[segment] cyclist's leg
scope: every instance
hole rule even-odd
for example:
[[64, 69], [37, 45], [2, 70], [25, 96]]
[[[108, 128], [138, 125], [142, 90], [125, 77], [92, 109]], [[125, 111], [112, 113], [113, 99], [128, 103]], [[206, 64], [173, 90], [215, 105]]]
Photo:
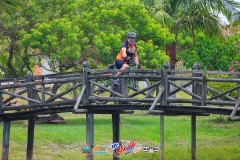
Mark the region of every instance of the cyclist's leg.
[[[116, 68], [118, 69], [125, 70], [129, 68], [129, 66], [126, 62], [119, 60], [115, 60]], [[124, 74], [122, 72], [118, 72], [117, 75]]]

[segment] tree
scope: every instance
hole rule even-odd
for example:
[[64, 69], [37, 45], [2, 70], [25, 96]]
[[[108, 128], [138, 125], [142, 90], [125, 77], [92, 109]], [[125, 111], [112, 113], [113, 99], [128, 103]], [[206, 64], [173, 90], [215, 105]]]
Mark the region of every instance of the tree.
[[[190, 33], [192, 37], [193, 45], [196, 45], [196, 32], [200, 30], [210, 35], [222, 33], [218, 16], [216, 16], [220, 13], [222, 13], [229, 18], [236, 14], [238, 12], [239, 4], [233, 0], [205, 0], [201, 1], [195, 0], [187, 0], [189, 1], [183, 0], [142, 0], [146, 7], [155, 19], [161, 24], [169, 27], [171, 32], [176, 35], [176, 42], [178, 39], [178, 34], [183, 30]], [[173, 43], [172, 47], [174, 48], [177, 46]], [[175, 52], [173, 56], [175, 58]]]
[[229, 71], [230, 62], [234, 63], [239, 61], [240, 63], [240, 35], [236, 35], [223, 38], [224, 37], [218, 37], [214, 36], [210, 37], [203, 34], [199, 34], [198, 37], [198, 41], [197, 45], [191, 48], [183, 50], [180, 55], [178, 59], [184, 60], [184, 65], [188, 68], [192, 68], [193, 64], [197, 61], [200, 62], [201, 65], [203, 69], [212, 70], [216, 70]]
[[13, 8], [11, 13], [3, 11], [0, 17], [0, 52], [1, 56], [0, 60], [1, 64], [0, 68], [2, 76], [8, 75], [14, 77], [25, 76], [27, 71], [31, 71], [32, 66], [36, 64], [41, 65], [41, 60], [46, 58], [54, 71], [63, 72], [70, 70], [80, 69], [83, 61], [87, 60], [91, 61], [92, 67], [100, 67], [113, 62], [118, 52], [122, 42], [126, 39], [126, 33], [130, 31], [137, 31], [139, 48], [147, 54], [147, 46], [154, 46], [152, 51], [156, 57], [148, 56], [144, 58], [149, 58], [148, 61], [142, 61], [147, 68], [151, 67], [158, 68], [162, 66], [162, 63], [156, 64], [155, 60], [161, 58], [160, 63], [168, 56], [161, 54], [165, 51], [165, 46], [170, 44], [174, 39], [174, 35], [170, 33], [168, 29], [158, 24], [149, 14], [142, 3], [129, 3], [122, 0], [117, 3], [97, 1], [78, 0], [68, 0], [46, 1], [30, 0], [28, 1], [20, 1], [24, 4], [21, 8], [17, 7]]

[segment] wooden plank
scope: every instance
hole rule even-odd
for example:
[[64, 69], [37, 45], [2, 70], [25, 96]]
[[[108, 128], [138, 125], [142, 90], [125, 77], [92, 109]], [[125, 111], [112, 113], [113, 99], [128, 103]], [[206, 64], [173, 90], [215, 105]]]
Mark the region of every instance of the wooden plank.
[[191, 73], [192, 74], [197, 73], [201, 73], [204, 71], [200, 70], [195, 71], [197, 70], [168, 70], [167, 72], [171, 74], [174, 74], [172, 73], [177, 74], [190, 74]]
[[189, 77], [177, 76], [173, 76], [169, 75], [171, 76], [167, 76], [169, 80], [189, 80], [202, 81], [202, 77]]
[[223, 96], [224, 95], [229, 93], [235, 90], [240, 88], [240, 85], [238, 86], [226, 91], [213, 96], [213, 97], [208, 98], [208, 100], [212, 100]]
[[82, 89], [79, 95], [73, 110], [79, 109], [78, 108], [78, 107], [82, 98], [83, 95], [85, 91], [86, 87], [87, 86], [83, 85]]
[[44, 84], [62, 83], [66, 83], [81, 82], [82, 80], [82, 78], [77, 77], [73, 77], [71, 78], [56, 79], [54, 80], [46, 80], [43, 82], [41, 81], [29, 82], [18, 84], [10, 84], [2, 86], [0, 86], [0, 90], [13, 88], [17, 88], [31, 86], [39, 85]]
[[[220, 91], [216, 90], [215, 89], [208, 86], [207, 85], [207, 89], [212, 92], [215, 93], [219, 93], [217, 94], [222, 93]], [[224, 95], [222, 96], [228, 99], [234, 101], [238, 101], [236, 99], [227, 95]], [[201, 83], [200, 82], [200, 84], [201, 84]]]
[[6, 106], [2, 107], [2, 110], [5, 111], [14, 110], [29, 109], [37, 108], [50, 107], [65, 105], [71, 105], [75, 104], [77, 99], [73, 99], [69, 100], [61, 101], [51, 102], [46, 105], [45, 103], [43, 104], [31, 104], [27, 105], [13, 106]]
[[166, 100], [170, 103], [200, 103], [200, 100], [190, 99], [176, 98], [177, 99], [173, 98], [169, 98]]
[[99, 74], [114, 73], [120, 72], [127, 73], [156, 73], [158, 74], [162, 72], [162, 70], [150, 69], [146, 69], [138, 70], [140, 69], [127, 70], [113, 69], [109, 70], [111, 69], [103, 70], [101, 70], [89, 69], [89, 71], [91, 74], [92, 75]]
[[131, 98], [115, 97], [101, 97], [91, 96], [90, 95], [89, 100], [94, 101], [119, 101], [123, 102], [121, 101], [132, 102], [153, 102], [155, 98]]
[[106, 75], [89, 75], [88, 78], [91, 79], [107, 79], [112, 78], [110, 79], [119, 78], [136, 78], [137, 80], [141, 80], [146, 79], [146, 78], [150, 80], [155, 79], [153, 80], [157, 79], [161, 79], [161, 76], [157, 75], [112, 75], [114, 76]]
[[234, 117], [240, 105], [240, 97], [239, 97], [236, 104], [233, 109], [232, 113], [231, 113], [230, 117]]
[[159, 92], [154, 101], [151, 105], [151, 108], [150, 106], [149, 111], [153, 110], [155, 107], [157, 103], [161, 98], [164, 92], [164, 88], [161, 88], [163, 89]]
[[4, 90], [0, 90], [0, 92], [13, 96], [14, 96], [21, 99], [26, 100], [30, 102], [41, 103], [41, 102], [34, 99], [25, 97], [17, 94], [15, 93], [9, 92]]
[[207, 78], [207, 81], [218, 82], [240, 82], [240, 79], [236, 78]]
[[[4, 103], [2, 104], [5, 104], [16, 98], [15, 96], [11, 96], [2, 102]], [[18, 92], [15, 94], [21, 95], [27, 92], [27, 91], [26, 87], [25, 89]]]

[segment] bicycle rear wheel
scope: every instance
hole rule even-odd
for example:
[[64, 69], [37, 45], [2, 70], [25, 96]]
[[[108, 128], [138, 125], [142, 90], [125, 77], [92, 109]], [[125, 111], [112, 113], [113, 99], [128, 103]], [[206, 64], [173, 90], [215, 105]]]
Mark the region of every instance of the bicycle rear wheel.
[[[92, 96], [101, 97], [110, 97], [111, 95], [112, 94], [106, 91], [106, 90], [94, 84], [92, 84], [91, 89], [91, 94]], [[100, 80], [96, 79], [95, 82], [109, 89], [113, 88], [112, 87], [112, 83], [111, 80]], [[100, 104], [105, 104], [109, 101], [93, 101], [93, 103]]]
[[[132, 78], [128, 84], [128, 93], [131, 94], [131, 93], [139, 91], [150, 86], [151, 86], [151, 84], [149, 80], [147, 79], [145, 79], [141, 81], [136, 81], [133, 77], [133, 80]], [[138, 95], [136, 98], [148, 98], [152, 96], [153, 92], [153, 90], [151, 89], [148, 90]], [[142, 102], [127, 102], [130, 104], [139, 104]]]

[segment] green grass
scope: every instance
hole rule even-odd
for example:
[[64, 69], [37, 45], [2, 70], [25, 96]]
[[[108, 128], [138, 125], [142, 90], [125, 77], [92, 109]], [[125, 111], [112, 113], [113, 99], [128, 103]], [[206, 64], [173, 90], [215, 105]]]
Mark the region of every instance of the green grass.
[[[67, 123], [55, 125], [51, 124], [36, 124], [35, 128], [34, 159], [40, 160], [43, 159], [69, 159], [74, 160], [85, 159], [85, 155], [81, 151], [82, 146], [85, 144], [86, 134], [85, 115], [74, 115], [70, 113], [61, 114], [65, 119]], [[205, 117], [197, 117], [197, 159], [204, 160], [236, 160], [240, 159], [240, 122], [228, 122], [227, 117], [223, 117], [220, 119], [218, 115]], [[165, 116], [165, 160], [189, 160], [191, 156], [191, 122], [189, 116], [179, 116], [173, 117]], [[137, 114], [121, 116], [121, 140], [133, 140], [137, 143], [142, 145], [159, 146], [160, 140], [160, 128], [159, 130], [160, 120], [159, 116], [144, 116], [145, 112], [137, 112]], [[27, 132], [26, 121], [18, 121], [12, 123], [10, 137], [10, 159], [17, 160], [25, 159], [27, 136]], [[110, 115], [95, 115], [94, 127], [95, 139], [95, 145], [110, 145], [112, 140], [111, 117]], [[141, 151], [131, 155], [123, 155], [120, 159], [148, 160], [159, 159], [160, 152], [151, 154]], [[113, 159], [109, 151], [109, 154], [105, 155], [95, 155], [95, 159], [104, 160]], [[2, 138], [2, 124], [1, 122], [0, 133]]]

